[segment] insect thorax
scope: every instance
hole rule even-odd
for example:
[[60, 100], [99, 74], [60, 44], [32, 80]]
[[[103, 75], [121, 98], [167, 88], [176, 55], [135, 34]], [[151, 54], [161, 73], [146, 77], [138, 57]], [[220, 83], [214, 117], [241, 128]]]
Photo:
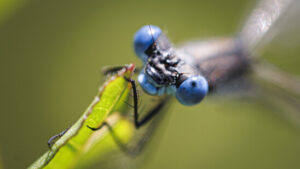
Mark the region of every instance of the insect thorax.
[[153, 44], [145, 52], [148, 56], [148, 60], [145, 66], [144, 70], [145, 74], [149, 77], [150, 82], [157, 87], [166, 87], [171, 85], [176, 86], [189, 76], [195, 75], [198, 72], [190, 65], [185, 63], [184, 59], [178, 56], [179, 53], [173, 48], [170, 42], [167, 37], [162, 33]]
[[149, 58], [148, 62], [145, 66], [145, 73], [159, 86], [167, 86], [176, 84], [177, 80], [179, 77], [181, 73], [177, 70], [177, 65], [182, 61], [171, 52], [162, 52], [162, 53], [158, 51], [158, 53]]

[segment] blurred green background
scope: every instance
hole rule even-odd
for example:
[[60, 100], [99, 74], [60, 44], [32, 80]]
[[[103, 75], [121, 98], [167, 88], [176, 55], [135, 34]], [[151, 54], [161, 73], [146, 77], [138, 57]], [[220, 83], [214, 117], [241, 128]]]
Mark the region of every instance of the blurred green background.
[[[115, 1], [93, 0], [89, 1], [71, 0], [67, 1], [55, 0], [0, 0], [0, 27], [1, 85], [0, 152], [0, 161], [6, 169], [26, 168], [47, 150], [46, 142], [48, 138], [75, 122], [94, 97], [103, 79], [100, 72], [101, 68], [106, 65], [119, 65], [133, 62], [140, 65], [139, 61], [133, 53], [132, 40], [135, 31], [143, 25], [150, 24], [157, 25], [164, 29], [175, 44], [192, 39], [232, 35], [237, 32], [254, 5], [254, 1], [234, 0], [218, 1], [214, 0], [182, 1]], [[237, 169], [258, 168], [265, 169], [300, 168], [300, 133], [298, 124], [294, 120], [297, 116], [290, 118], [283, 114], [289, 114], [291, 110], [280, 104], [275, 104], [270, 98], [278, 97], [272, 91], [266, 94], [255, 94], [251, 97], [227, 94], [209, 97], [202, 103], [194, 107], [185, 107], [175, 102], [165, 122], [162, 127], [163, 131], [156, 135], [149, 149], [154, 152], [141, 168], [147, 169], [154, 168], [182, 168]], [[299, 32], [290, 25], [286, 36], [281, 35], [264, 49], [263, 56], [286, 71], [299, 75], [300, 71], [299, 65]], [[298, 34], [290, 34], [294, 31]]]

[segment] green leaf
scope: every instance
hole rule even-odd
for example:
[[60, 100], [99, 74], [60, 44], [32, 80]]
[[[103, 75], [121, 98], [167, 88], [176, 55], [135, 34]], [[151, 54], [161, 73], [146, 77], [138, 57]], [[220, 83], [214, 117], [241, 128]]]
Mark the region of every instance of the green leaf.
[[109, 130], [105, 127], [99, 130], [93, 131], [85, 126], [87, 125], [94, 128], [98, 127], [105, 121], [109, 123], [112, 126], [115, 133], [120, 138], [123, 143], [127, 143], [132, 136], [134, 129], [134, 125], [120, 114], [127, 111], [128, 107], [125, 103], [129, 98], [129, 93], [131, 89], [131, 84], [123, 78], [126, 77], [131, 79], [134, 69], [134, 65], [130, 65], [125, 67], [104, 83], [102, 87], [100, 87], [99, 92], [90, 105], [78, 120], [61, 138], [57, 140], [50, 150], [43, 155], [28, 168], [31, 169], [38, 169], [42, 168], [53, 169], [62, 169], [60, 168], [68, 169], [88, 165], [96, 161], [97, 159], [118, 148], [115, 142], [110, 135]]

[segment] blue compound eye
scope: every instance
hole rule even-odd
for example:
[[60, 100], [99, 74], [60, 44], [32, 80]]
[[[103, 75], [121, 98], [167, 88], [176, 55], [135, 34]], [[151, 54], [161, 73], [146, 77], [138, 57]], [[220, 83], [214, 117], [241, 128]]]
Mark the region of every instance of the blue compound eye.
[[148, 57], [145, 53], [145, 52], [154, 42], [159, 36], [161, 33], [162, 32], [160, 28], [156, 26], [151, 25], [148, 25], [144, 26], [137, 31], [134, 37], [134, 48], [136, 55], [140, 58], [141, 58], [144, 63], [146, 62]]
[[141, 86], [144, 90], [145, 91], [149, 94], [152, 95], [156, 95], [158, 93], [158, 89], [153, 85], [150, 83], [149, 82], [146, 75], [142, 72], [141, 72], [138, 77], [138, 81]]
[[208, 84], [206, 79], [202, 76], [198, 76], [200, 75], [196, 76], [193, 76], [188, 78], [184, 81], [181, 83], [176, 92], [176, 97], [179, 102], [184, 105], [194, 105], [200, 102], [206, 95], [208, 91]]

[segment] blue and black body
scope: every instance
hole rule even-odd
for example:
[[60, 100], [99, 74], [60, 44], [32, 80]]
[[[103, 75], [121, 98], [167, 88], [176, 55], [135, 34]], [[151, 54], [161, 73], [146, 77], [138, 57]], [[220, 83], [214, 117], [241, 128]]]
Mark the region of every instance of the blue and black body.
[[[151, 25], [144, 26], [137, 31], [134, 37], [134, 48], [136, 55], [143, 61], [143, 66], [139, 73], [137, 80], [144, 91], [150, 95], [161, 96], [155, 98], [162, 98], [153, 106], [147, 106], [151, 108], [143, 117], [138, 111], [138, 98], [135, 80], [131, 79], [126, 79], [131, 83], [133, 92], [134, 110], [134, 123], [136, 128], [139, 128], [148, 122], [164, 108], [168, 101], [169, 95], [174, 95], [181, 104], [189, 106], [197, 104], [202, 101], [205, 96], [216, 88], [217, 88], [247, 72], [252, 65], [254, 52], [259, 43], [265, 38], [271, 27], [283, 12], [292, 4], [292, 0], [261, 0], [253, 11], [237, 36], [230, 38], [218, 38], [202, 41], [190, 42], [182, 46], [175, 48], [159, 27]], [[138, 149], [134, 154], [138, 153], [142, 149]], [[147, 141], [147, 137], [144, 137], [143, 142]], [[151, 125], [157, 120], [162, 118], [156, 118]]]
[[[242, 29], [236, 37], [230, 38], [218, 38], [202, 41], [190, 42], [175, 49], [166, 36], [159, 27], [151, 25], [144, 26], [137, 31], [134, 37], [134, 48], [136, 55], [143, 61], [143, 66], [138, 76], [137, 80], [145, 92], [151, 95], [158, 96], [167, 96], [174, 95], [181, 104], [190, 106], [195, 105], [202, 101], [205, 96], [216, 88], [233, 79], [245, 73], [252, 66], [253, 58], [253, 52], [260, 42], [265, 38], [271, 27], [283, 12], [292, 4], [293, 0], [261, 0], [251, 14]], [[155, 97], [158, 98], [164, 98], [159, 100], [155, 106], [148, 106], [150, 108], [142, 118], [138, 110], [138, 98], [135, 80], [131, 79], [126, 79], [131, 83], [133, 92], [134, 123], [136, 128], [139, 128], [151, 120], [157, 114], [161, 111], [168, 101], [168, 97]], [[63, 132], [51, 138], [48, 143], [51, 147], [52, 141], [64, 134]], [[105, 71], [107, 74], [112, 73], [120, 69], [120, 67], [116, 67]], [[126, 152], [130, 152], [135, 155], [141, 150], [140, 148], [130, 151], [126, 147]], [[113, 132], [105, 121], [99, 128], [89, 128], [93, 130], [97, 130], [104, 126], [108, 126], [112, 133]], [[282, 85], [295, 89], [293, 86], [300, 86], [298, 85]], [[117, 137], [112, 137], [119, 143]], [[141, 141], [146, 142], [147, 138]]]
[[138, 81], [146, 93], [153, 95], [175, 95], [178, 101], [184, 105], [194, 105], [200, 102], [207, 94], [211, 90], [226, 81], [244, 72], [247, 68], [249, 64], [248, 58], [242, 47], [240, 39], [231, 39], [223, 38], [200, 42], [193, 44], [189, 44], [178, 49], [175, 49], [159, 27], [151, 25], [146, 25], [139, 29], [135, 35], [134, 40], [134, 48], [137, 55], [143, 62], [143, 68], [138, 77]]

